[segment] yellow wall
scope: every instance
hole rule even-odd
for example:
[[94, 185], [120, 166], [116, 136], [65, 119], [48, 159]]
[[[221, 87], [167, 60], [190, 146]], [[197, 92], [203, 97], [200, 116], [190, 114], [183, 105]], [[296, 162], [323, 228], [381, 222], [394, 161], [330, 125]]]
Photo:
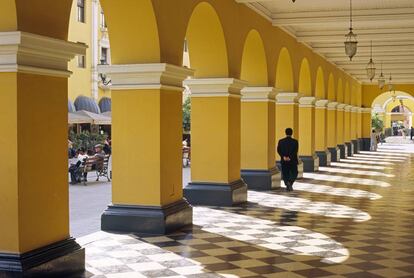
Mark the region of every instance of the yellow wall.
[[[328, 134], [327, 125], [327, 110], [324, 108], [315, 108], [315, 151], [325, 151], [327, 147], [327, 132]], [[334, 131], [330, 130], [328, 131], [334, 133]]]
[[299, 155], [304, 156], [310, 156], [314, 155], [315, 149], [315, 109], [312, 107], [299, 107]]
[[276, 141], [278, 141], [283, 138], [286, 137], [285, 133], [285, 129], [288, 128], [293, 128], [293, 136], [294, 138], [298, 138], [298, 105], [296, 104], [276, 104], [276, 126], [275, 130], [276, 136]]
[[[365, 107], [371, 107], [373, 102], [375, 99], [377, 97], [383, 93], [388, 90], [387, 86], [381, 91], [377, 85], [362, 85], [362, 105]], [[414, 84], [396, 84], [395, 83], [394, 88], [397, 93], [399, 91], [404, 92], [412, 96], [414, 96]]]
[[333, 110], [328, 109], [327, 112], [327, 128], [326, 126], [327, 132], [327, 146], [330, 148], [335, 148], [337, 145], [337, 129], [336, 131], [337, 121], [336, 117], [337, 115], [336, 110], [331, 109]]
[[242, 61], [241, 79], [249, 82], [250, 85], [266, 86], [268, 83], [267, 69], [267, 65], [266, 56], [262, 39], [261, 39], [260, 35], [256, 30], [252, 30], [248, 35], [245, 43]]
[[337, 119], [336, 129], [337, 135], [336, 133], [337, 145], [344, 144], [344, 111], [336, 111], [336, 121]]

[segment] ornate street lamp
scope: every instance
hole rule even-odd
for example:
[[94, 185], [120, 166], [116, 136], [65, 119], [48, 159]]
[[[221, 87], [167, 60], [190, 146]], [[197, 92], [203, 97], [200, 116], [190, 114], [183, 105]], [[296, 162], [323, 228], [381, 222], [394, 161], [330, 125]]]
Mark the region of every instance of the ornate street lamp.
[[381, 63], [381, 73], [379, 77], [378, 78], [378, 87], [382, 90], [384, 88], [386, 81], [386, 80], [383, 74], [382, 67], [382, 61]]
[[372, 40], [371, 43], [371, 50], [370, 59], [366, 67], [366, 71], [368, 79], [372, 82], [375, 76], [375, 69], [376, 71], [375, 65], [372, 58]]
[[350, 25], [349, 32], [346, 36], [345, 34], [346, 40], [344, 43], [345, 47], [345, 51], [346, 55], [350, 58], [350, 61], [352, 61], [352, 58], [356, 55], [357, 51], [357, 47], [358, 41], [357, 43], [356, 37], [357, 35], [353, 33], [352, 22], [352, 0], [350, 0]]

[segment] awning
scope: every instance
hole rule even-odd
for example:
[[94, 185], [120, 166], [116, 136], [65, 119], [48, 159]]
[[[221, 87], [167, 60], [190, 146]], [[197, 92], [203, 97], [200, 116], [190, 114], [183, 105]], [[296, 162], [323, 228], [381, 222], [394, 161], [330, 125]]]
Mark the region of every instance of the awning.
[[99, 102], [99, 106], [101, 113], [110, 112], [111, 110], [111, 99], [107, 97], [103, 97]]
[[92, 120], [91, 124], [98, 125], [111, 125], [111, 117], [106, 116], [102, 114], [98, 114], [82, 110], [83, 111], [78, 111], [74, 113], [83, 117], [87, 117]]
[[93, 124], [93, 119], [86, 115], [79, 114], [76, 112], [71, 112], [69, 113], [68, 114], [68, 123], [71, 124]]
[[74, 106], [75, 104], [76, 111], [82, 111], [82, 110], [98, 114], [100, 113], [100, 109], [98, 105], [94, 99], [84, 96], [78, 96], [75, 101]]

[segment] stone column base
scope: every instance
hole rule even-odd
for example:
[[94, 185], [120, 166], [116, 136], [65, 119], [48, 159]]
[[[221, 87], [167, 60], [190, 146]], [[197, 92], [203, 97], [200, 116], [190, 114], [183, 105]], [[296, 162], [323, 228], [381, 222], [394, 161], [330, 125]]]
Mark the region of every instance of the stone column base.
[[319, 166], [330, 166], [331, 162], [331, 152], [328, 150], [324, 150], [326, 151], [316, 151], [316, 155], [318, 156], [319, 160]]
[[329, 147], [328, 149], [331, 154], [331, 162], [339, 162], [340, 160], [340, 151], [338, 147]]
[[344, 144], [339, 144], [338, 146], [340, 153], [340, 159], [345, 159], [348, 157], [347, 153], [348, 155], [347, 150], [347, 146]]
[[85, 250], [72, 238], [67, 239], [26, 253], [20, 254], [0, 253], [0, 277], [5, 278], [28, 277], [70, 277], [78, 275], [80, 276], [85, 270]]
[[319, 169], [319, 159], [317, 155], [315, 154], [312, 156], [300, 156], [301, 161], [302, 159], [303, 165], [303, 171], [306, 172], [317, 172]]
[[281, 175], [280, 171], [276, 167], [269, 170], [241, 170], [241, 176], [243, 180], [247, 185], [248, 189], [257, 190], [271, 190], [275, 188], [280, 187]]
[[359, 147], [358, 140], [351, 140], [352, 145], [353, 143], [354, 152], [352, 153], [357, 154], [358, 154], [360, 150], [359, 151]]
[[101, 229], [104, 231], [112, 231], [134, 233], [152, 234], [159, 235], [167, 234], [181, 228], [192, 224], [192, 208], [184, 198], [174, 203], [163, 206], [145, 206], [123, 205], [109, 205], [108, 207], [103, 213], [101, 217]]
[[245, 182], [241, 179], [234, 182], [228, 184], [210, 183], [193, 182], [188, 184], [184, 189], [184, 195], [187, 200], [193, 205], [220, 206], [232, 206], [247, 202], [247, 186]]
[[349, 157], [353, 156], [354, 152], [354, 147], [352, 143], [350, 142], [345, 142], [345, 144], [347, 148], [347, 156]]
[[369, 138], [359, 138], [359, 139], [361, 142], [361, 150], [364, 151], [370, 151], [370, 145], [371, 139]]

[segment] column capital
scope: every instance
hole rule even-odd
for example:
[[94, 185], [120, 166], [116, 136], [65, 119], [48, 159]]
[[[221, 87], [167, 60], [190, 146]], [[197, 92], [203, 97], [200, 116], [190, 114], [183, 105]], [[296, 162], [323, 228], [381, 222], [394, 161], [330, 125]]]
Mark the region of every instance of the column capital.
[[30, 33], [18, 31], [12, 32], [0, 32], [0, 72], [19, 72], [23, 73], [44, 75], [62, 77], [69, 77], [71, 73], [68, 69], [68, 62], [78, 54], [85, 55], [87, 46], [82, 43], [75, 43]]
[[359, 111], [359, 107], [358, 106], [354, 106], [351, 108], [351, 112], [356, 113]]
[[151, 64], [127, 64], [109, 65], [99, 66], [99, 73], [109, 74], [112, 84], [111, 88], [115, 90], [146, 89], [160, 89], [162, 88], [182, 91], [182, 87], [183, 80], [193, 75], [194, 71], [188, 68], [162, 63], [155, 63]]
[[338, 103], [337, 107], [337, 111], [344, 111], [344, 109], [346, 105], [347, 104], [339, 103]]
[[328, 102], [329, 104], [329, 100], [323, 99], [319, 100], [318, 99], [315, 103], [315, 108], [320, 109], [326, 109], [327, 107]]
[[246, 87], [241, 90], [242, 97], [242, 101], [245, 102], [269, 102], [269, 101], [273, 102], [275, 101], [276, 89], [272, 87]]
[[344, 107], [344, 111], [346, 112], [350, 112], [353, 106], [351, 105], [347, 105]]
[[246, 87], [248, 83], [244, 81], [233, 78], [205, 78], [201, 79], [186, 79], [183, 83], [184, 85], [189, 87], [191, 91], [193, 97], [241, 97], [240, 93], [242, 89]]
[[302, 108], [309, 107], [314, 107], [316, 99], [315, 97], [307, 96], [305, 97], [303, 97], [299, 98], [299, 107], [304, 107]]
[[336, 110], [337, 107], [339, 103], [337, 102], [329, 102], [327, 105], [327, 109], [330, 110]]
[[296, 104], [298, 103], [298, 99], [300, 96], [301, 95], [295, 92], [281, 92], [276, 95], [276, 103], [279, 104], [285, 104], [283, 105], [292, 104]]

